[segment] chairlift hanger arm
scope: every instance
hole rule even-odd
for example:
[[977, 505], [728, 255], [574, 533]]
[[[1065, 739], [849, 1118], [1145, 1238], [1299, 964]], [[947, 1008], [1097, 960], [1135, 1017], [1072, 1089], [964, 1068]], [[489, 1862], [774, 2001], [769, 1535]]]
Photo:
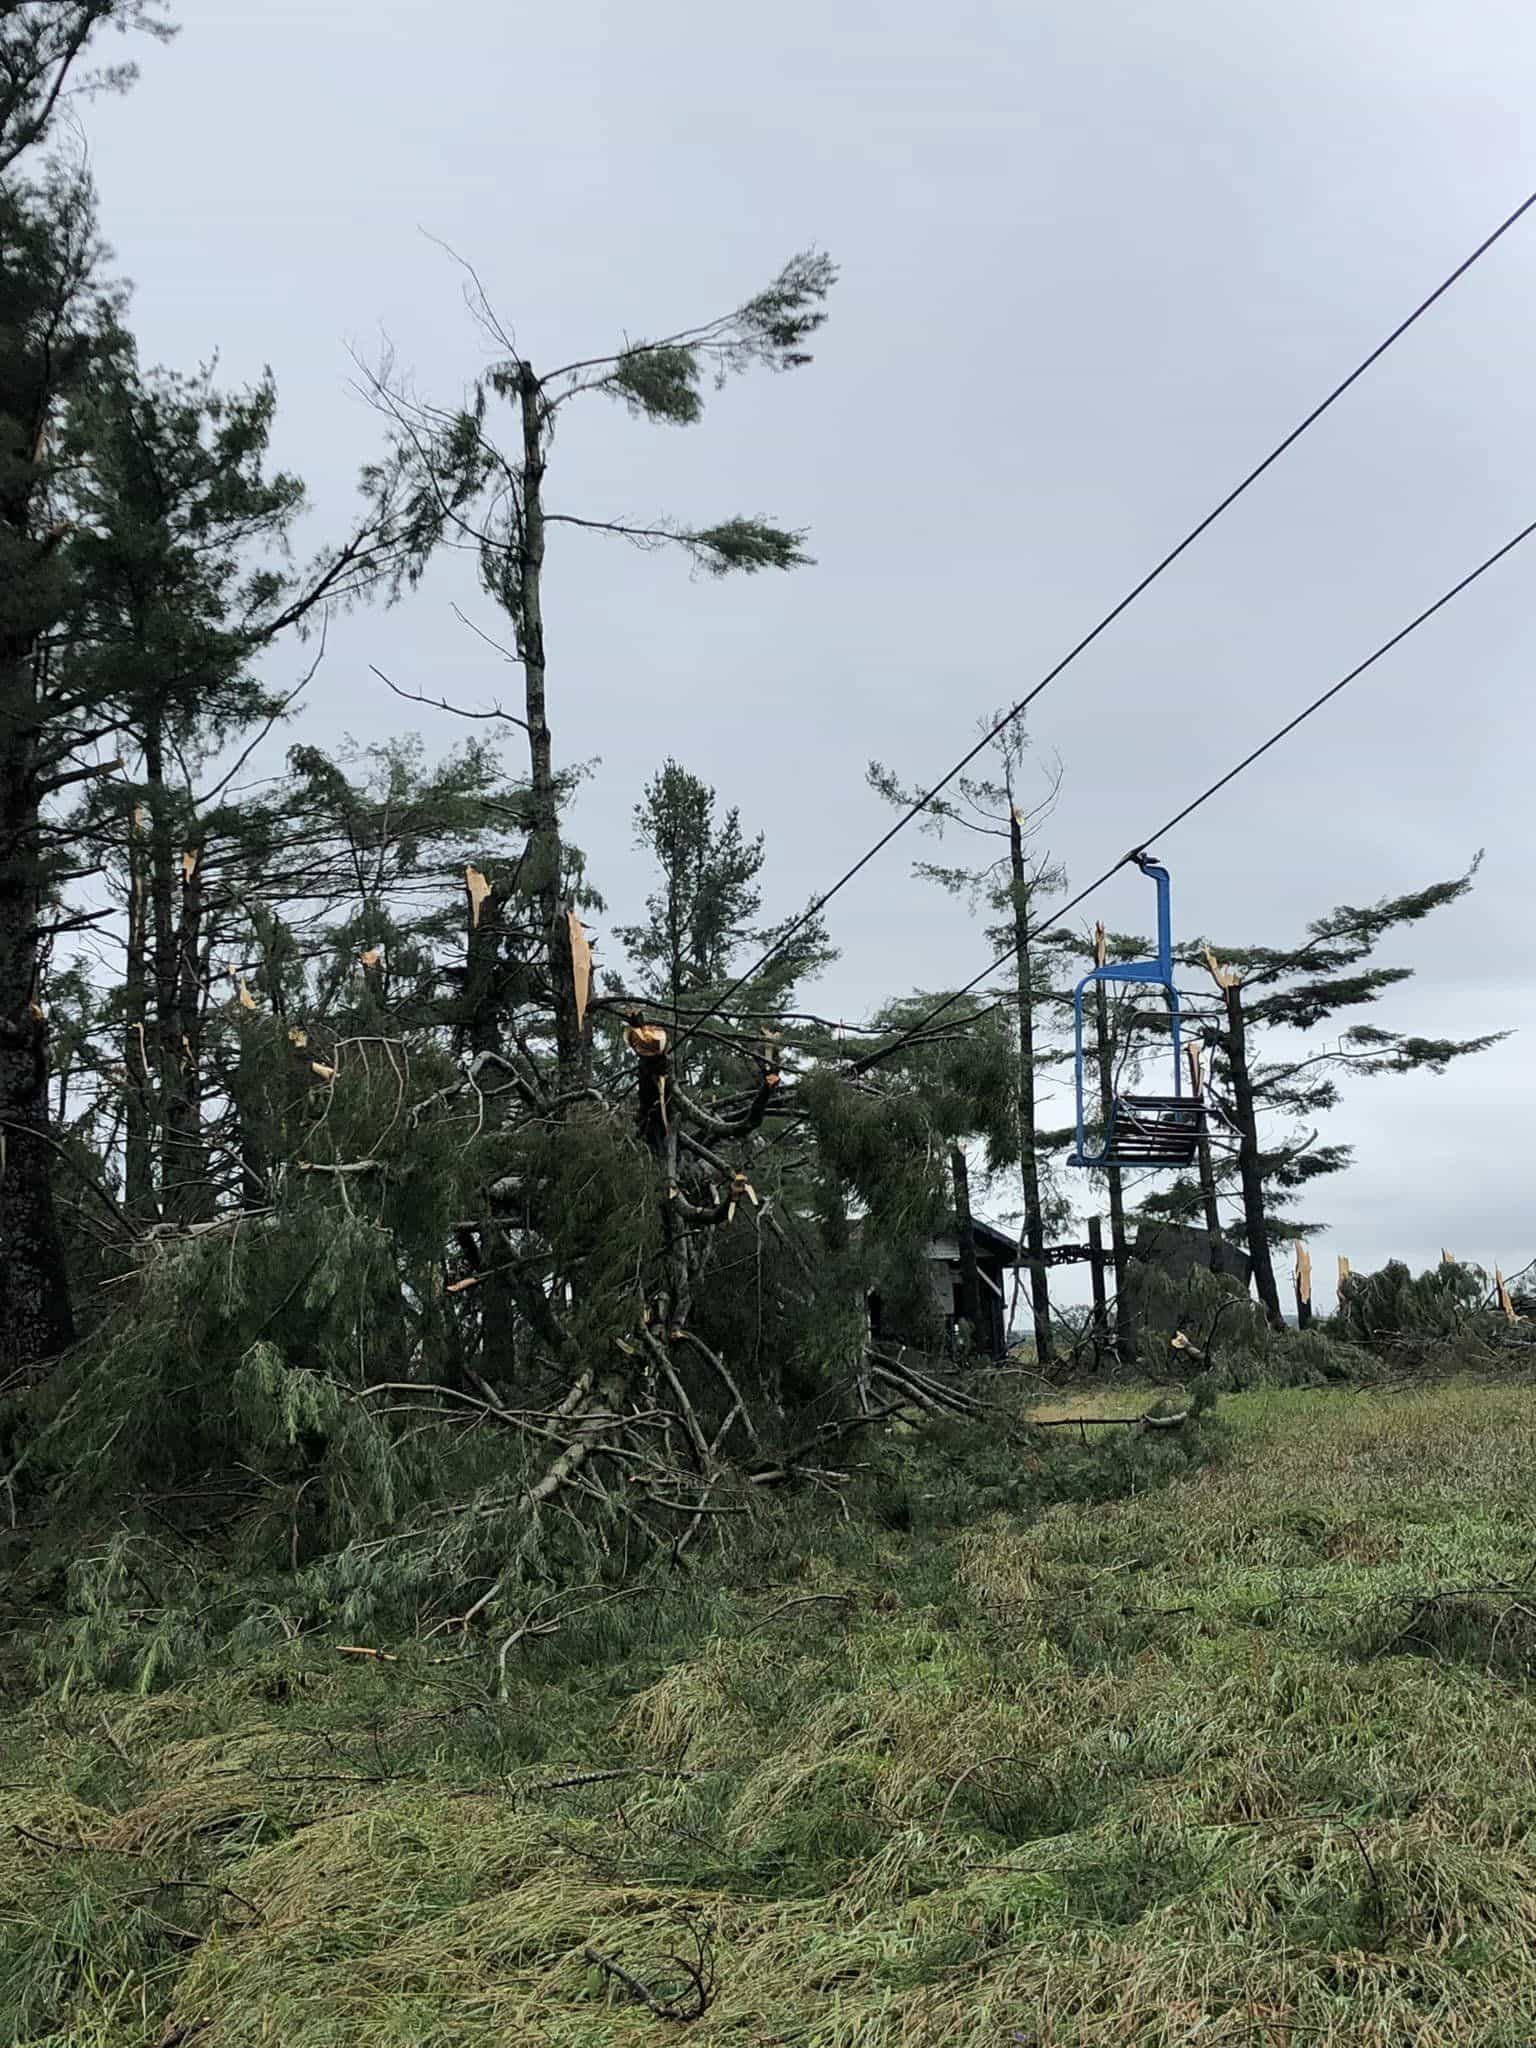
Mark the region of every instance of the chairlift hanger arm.
[[[1157, 1168], [1180, 1168], [1192, 1165], [1209, 1130], [1208, 1108], [1200, 1096], [1185, 1093], [1181, 1037], [1183, 1000], [1174, 978], [1171, 920], [1171, 884], [1167, 868], [1144, 848], [1136, 848], [1125, 859], [1154, 883], [1157, 897], [1157, 948], [1155, 958], [1097, 965], [1078, 982], [1074, 994], [1077, 1113], [1076, 1142], [1071, 1162], [1086, 1167], [1134, 1164]], [[1114, 982], [1159, 988], [1167, 1002], [1173, 1085], [1169, 1094], [1129, 1094], [1114, 1088], [1108, 1121], [1097, 1152], [1088, 1150], [1085, 1069], [1084, 999], [1088, 989]]]

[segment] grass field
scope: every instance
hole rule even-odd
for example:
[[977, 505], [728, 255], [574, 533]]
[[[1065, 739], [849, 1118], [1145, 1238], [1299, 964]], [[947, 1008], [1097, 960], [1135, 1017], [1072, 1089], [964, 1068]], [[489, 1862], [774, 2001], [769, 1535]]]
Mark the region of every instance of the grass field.
[[[1529, 2048], [1536, 2031], [1536, 1592], [1536, 1399], [1524, 1388], [1455, 1384], [1422, 1392], [1253, 1392], [1222, 1402], [1223, 1456], [1172, 1474], [1124, 1460], [1124, 1497], [977, 1518], [893, 1516], [737, 1578], [591, 1605], [558, 1635], [513, 1645], [503, 1686], [444, 1639], [387, 1663], [307, 1640], [145, 1698], [87, 1693], [13, 1701], [0, 1736], [0, 2037], [92, 2048], [360, 2048], [545, 2043], [551, 2048], [624, 2048], [684, 2038], [708, 2048], [1118, 2044], [1482, 2044]], [[1077, 1433], [1057, 1431], [1038, 1456], [1067, 1456]]]

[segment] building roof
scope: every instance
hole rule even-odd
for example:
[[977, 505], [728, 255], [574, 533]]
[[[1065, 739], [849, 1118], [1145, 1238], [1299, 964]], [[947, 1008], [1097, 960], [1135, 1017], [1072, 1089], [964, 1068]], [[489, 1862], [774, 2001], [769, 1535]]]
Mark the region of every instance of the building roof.
[[[1019, 1248], [1016, 1234], [1002, 1231], [978, 1218], [973, 1218], [972, 1231], [978, 1253], [1008, 1267], [1018, 1263]], [[959, 1257], [957, 1236], [951, 1230], [930, 1238], [928, 1256], [932, 1259], [953, 1263]]]
[[[1003, 1231], [979, 1218], [973, 1218], [972, 1228], [977, 1251], [1005, 1266], [1016, 1265], [1019, 1260], [1018, 1234]], [[952, 1262], [958, 1258], [958, 1244], [953, 1232], [949, 1231], [929, 1239], [928, 1256], [935, 1261]], [[856, 1243], [862, 1233], [863, 1219], [859, 1218], [850, 1223], [850, 1237]]]

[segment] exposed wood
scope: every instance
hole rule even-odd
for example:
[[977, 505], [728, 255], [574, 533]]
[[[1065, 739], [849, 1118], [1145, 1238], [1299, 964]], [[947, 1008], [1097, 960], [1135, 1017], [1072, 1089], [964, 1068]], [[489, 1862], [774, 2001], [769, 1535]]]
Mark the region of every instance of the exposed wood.
[[470, 904], [470, 923], [472, 929], [479, 926], [482, 908], [492, 893], [492, 886], [482, 872], [470, 864], [465, 869], [465, 884]]
[[592, 981], [592, 953], [580, 917], [572, 909], [567, 916], [574, 996], [578, 1027], [584, 1029]]
[[1236, 971], [1225, 968], [1207, 944], [1203, 951], [1203, 956], [1206, 966], [1217, 986], [1224, 992], [1234, 990], [1240, 986], [1240, 976]]

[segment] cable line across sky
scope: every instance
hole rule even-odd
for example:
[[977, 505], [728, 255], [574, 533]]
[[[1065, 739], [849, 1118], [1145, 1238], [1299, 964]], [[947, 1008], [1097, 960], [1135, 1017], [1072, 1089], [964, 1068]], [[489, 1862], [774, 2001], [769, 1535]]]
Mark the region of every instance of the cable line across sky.
[[[875, 1049], [848, 1069], [850, 1076], [860, 1075], [883, 1063], [1016, 956], [1019, 950], [1087, 899], [1156, 840], [1165, 837], [1439, 613], [1536, 533], [1536, 522], [1532, 520], [1252, 750], [1072, 897], [1052, 908], [1051, 915], [1008, 947], [966, 984], [950, 994], [888, 1046]], [[1000, 1006], [1001, 998], [976, 1014], [981, 1016]]]
[[678, 1034], [678, 1048], [713, 1017], [887, 847], [917, 817], [1020, 715], [1204, 534], [1442, 298], [1536, 205], [1535, 191], [1526, 197], [1200, 520], [1015, 703], [940, 779], [912, 802], [896, 821], [734, 980], [711, 1005]]

